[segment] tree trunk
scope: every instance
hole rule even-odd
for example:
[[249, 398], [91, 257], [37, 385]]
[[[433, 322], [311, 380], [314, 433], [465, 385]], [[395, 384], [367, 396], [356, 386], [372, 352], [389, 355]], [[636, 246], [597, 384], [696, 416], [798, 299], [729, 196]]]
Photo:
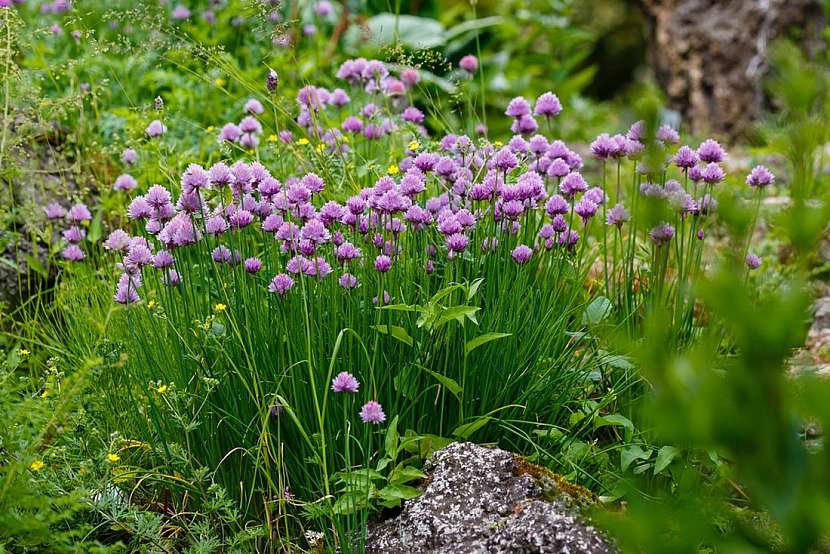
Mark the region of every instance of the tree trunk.
[[763, 103], [762, 78], [767, 69], [768, 49], [773, 39], [794, 26], [803, 27], [805, 40], [814, 40], [821, 35], [824, 23], [820, 0], [639, 0], [648, 20], [651, 66], [672, 107], [681, 113], [685, 123], [698, 133], [712, 132], [730, 138], [743, 134], [760, 114]]

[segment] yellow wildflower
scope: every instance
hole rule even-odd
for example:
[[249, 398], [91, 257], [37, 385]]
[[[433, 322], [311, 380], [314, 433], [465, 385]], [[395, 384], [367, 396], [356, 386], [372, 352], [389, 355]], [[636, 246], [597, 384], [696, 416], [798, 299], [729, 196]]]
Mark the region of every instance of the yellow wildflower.
[[399, 169], [397, 165], [393, 164], [387, 168], [387, 173], [390, 175], [394, 175], [398, 174], [400, 170]]
[[157, 392], [160, 394], [163, 394], [167, 392], [168, 388], [168, 386], [166, 385], [162, 385], [157, 388]]
[[112, 463], [118, 462], [120, 460], [120, 456], [118, 454], [112, 453], [108, 453], [107, 456], [108, 461]]
[[28, 349], [22, 348], [19, 351], [19, 353], [20, 357], [25, 358], [27, 358], [31, 353]]
[[408, 145], [408, 149], [412, 151], [416, 151], [420, 149], [421, 146], [417, 140], [412, 140]]
[[276, 134], [270, 134], [268, 138], [268, 141], [272, 143], [277, 142], [278, 138]]
[[40, 396], [42, 398], [47, 398], [49, 395], [49, 393], [48, 389], [42, 392]]
[[217, 78], [216, 80], [215, 78], [214, 84], [219, 87], [223, 87], [226, 83], [226, 81], [225, 80], [221, 78]]
[[45, 467], [45, 463], [41, 460], [35, 460], [29, 466], [31, 470], [35, 471], [39, 471]]
[[215, 131], [215, 127], [213, 125], [206, 127], [206, 132], [209, 133], [211, 133]]
[[226, 305], [222, 303], [219, 303], [215, 304], [214, 308], [216, 312], [222, 312], [226, 310]]
[[316, 150], [318, 153], [322, 153], [324, 150], [326, 145], [323, 143], [318, 143], [316, 146]]
[[298, 145], [303, 145], [301, 146], [307, 145], [311, 142], [306, 138], [304, 137], [302, 138], [301, 138], [296, 141]]
[[148, 309], [153, 309], [156, 305], [157, 304], [155, 300], [150, 300], [147, 304]]
[[502, 142], [497, 140], [498, 141], [494, 141], [494, 146], [499, 148], [503, 146], [503, 144]]

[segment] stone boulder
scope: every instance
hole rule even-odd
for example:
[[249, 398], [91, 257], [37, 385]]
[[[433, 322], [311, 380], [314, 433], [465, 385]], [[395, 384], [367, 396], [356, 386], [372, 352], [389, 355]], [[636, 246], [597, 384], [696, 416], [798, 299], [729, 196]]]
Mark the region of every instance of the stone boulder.
[[453, 443], [433, 455], [424, 468], [428, 476], [421, 496], [405, 502], [401, 513], [394, 518], [370, 525], [366, 545], [366, 552], [387, 554], [406, 553], [466, 554], [481, 553], [611, 553], [617, 550], [602, 534], [588, 524], [581, 513], [582, 508], [595, 501], [590, 493], [541, 468], [529, 464], [520, 457], [503, 450], [487, 448], [470, 443]]

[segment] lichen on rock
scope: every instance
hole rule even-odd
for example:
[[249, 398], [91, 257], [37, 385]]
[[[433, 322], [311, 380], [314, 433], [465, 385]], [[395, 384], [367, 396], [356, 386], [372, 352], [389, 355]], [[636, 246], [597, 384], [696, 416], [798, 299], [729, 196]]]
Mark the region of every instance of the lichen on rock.
[[616, 551], [610, 542], [584, 520], [579, 507], [591, 502], [591, 494], [507, 451], [482, 447], [471, 443], [453, 443], [433, 455], [423, 468], [428, 476], [422, 496], [405, 502], [402, 512], [395, 518], [370, 525], [366, 548], [367, 552], [380, 553], [428, 552], [439, 553], [608, 553]]

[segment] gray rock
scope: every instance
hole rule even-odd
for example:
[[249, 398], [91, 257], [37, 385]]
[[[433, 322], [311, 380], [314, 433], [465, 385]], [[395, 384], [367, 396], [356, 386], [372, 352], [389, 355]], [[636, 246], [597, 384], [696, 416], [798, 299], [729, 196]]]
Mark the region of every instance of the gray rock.
[[471, 443], [453, 443], [434, 454], [424, 467], [428, 476], [422, 496], [405, 502], [402, 512], [395, 518], [370, 525], [366, 546], [368, 553], [451, 553], [455, 554], [502, 553], [610, 553], [617, 551], [598, 531], [584, 523], [579, 506], [585, 503], [585, 496], [573, 492], [576, 488], [538, 472], [527, 471], [531, 466], [509, 452], [482, 447]]

